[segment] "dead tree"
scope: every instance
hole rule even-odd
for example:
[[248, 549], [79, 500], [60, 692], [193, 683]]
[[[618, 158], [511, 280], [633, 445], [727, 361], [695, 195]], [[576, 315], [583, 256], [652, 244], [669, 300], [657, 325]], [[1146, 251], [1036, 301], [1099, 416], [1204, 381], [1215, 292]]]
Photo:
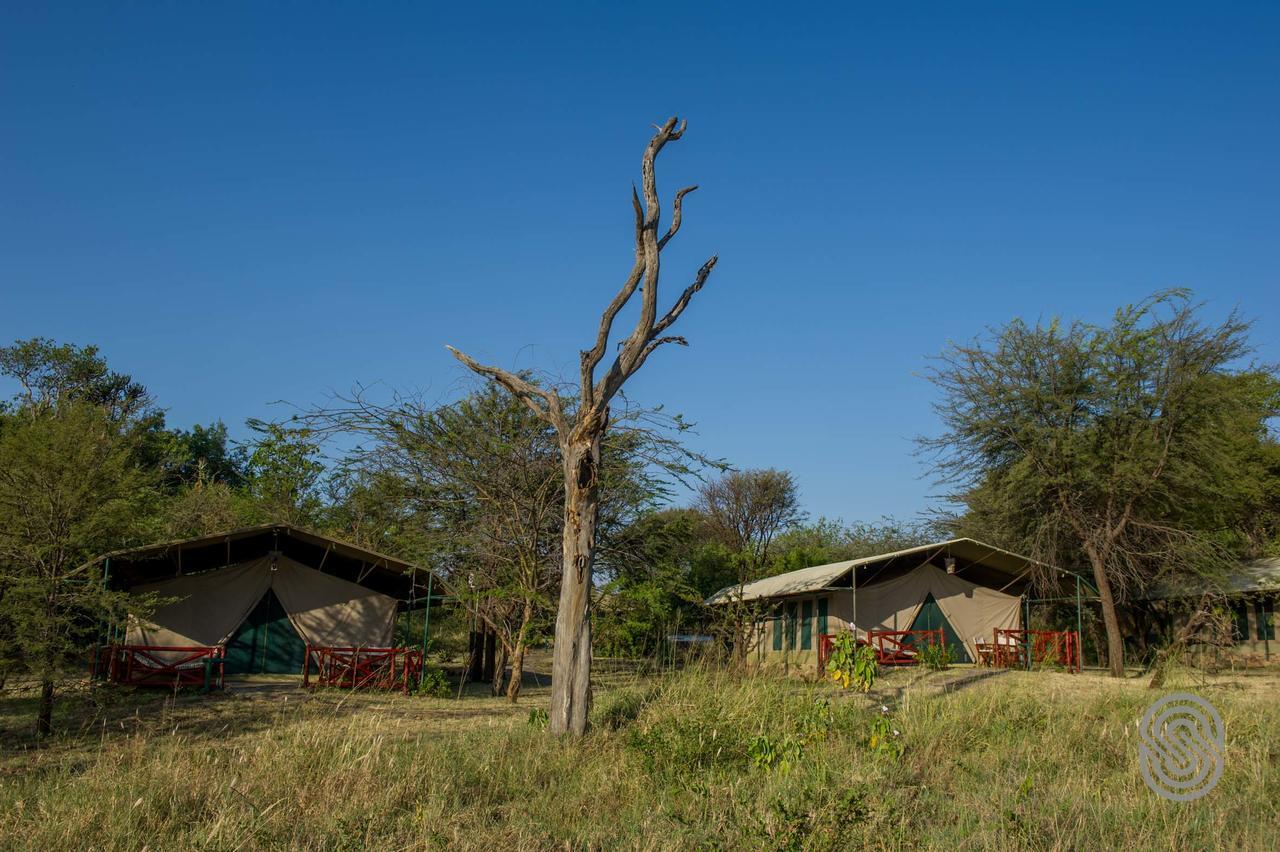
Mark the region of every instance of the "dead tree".
[[[642, 157], [641, 195], [633, 188], [632, 201], [635, 218], [635, 256], [631, 272], [603, 313], [592, 348], [581, 352], [578, 400], [564, 400], [554, 388], [542, 388], [500, 368], [482, 365], [452, 347], [447, 348], [468, 368], [501, 384], [557, 430], [563, 466], [565, 492], [562, 579], [555, 634], [550, 729], [555, 733], [585, 733], [591, 701], [590, 673], [592, 660], [590, 610], [591, 583], [598, 509], [601, 442], [609, 423], [609, 402], [658, 347], [669, 343], [688, 345], [683, 337], [666, 334], [706, 282], [718, 259], [714, 255], [700, 267], [694, 278], [666, 313], [658, 315], [658, 292], [661, 252], [680, 229], [683, 198], [698, 187], [682, 187], [674, 196], [671, 225], [659, 236], [660, 206], [655, 177], [655, 160], [666, 144], [682, 137], [686, 124], [673, 116], [651, 137]], [[602, 377], [596, 379], [596, 369], [606, 356], [614, 321], [639, 288], [642, 297], [636, 326], [618, 345], [615, 356]]]

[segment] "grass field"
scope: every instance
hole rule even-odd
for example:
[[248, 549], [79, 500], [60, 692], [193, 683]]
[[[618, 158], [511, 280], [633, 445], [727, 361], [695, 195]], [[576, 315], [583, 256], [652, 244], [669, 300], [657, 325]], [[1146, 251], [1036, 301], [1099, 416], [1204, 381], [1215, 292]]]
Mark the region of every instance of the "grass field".
[[[260, 684], [211, 699], [114, 693], [107, 705], [90, 705], [86, 696], [68, 698], [59, 740], [34, 750], [18, 732], [30, 724], [28, 699], [0, 701], [0, 845], [29, 849], [492, 848], [1058, 848], [1273, 848], [1280, 833], [1280, 677], [1252, 672], [1174, 681], [1158, 692], [1137, 679], [1117, 683], [1091, 674], [1007, 673], [942, 689], [965, 670], [942, 673], [895, 672], [882, 679], [872, 696], [840, 694], [829, 685], [766, 677], [739, 679], [707, 671], [647, 677], [602, 673], [593, 732], [581, 743], [552, 740], [528, 713], [546, 702], [546, 687], [532, 686], [518, 707], [475, 693], [460, 700], [329, 692], [308, 695], [288, 684]], [[1135, 722], [1155, 697], [1183, 687], [1210, 699], [1226, 720], [1227, 758], [1219, 787], [1198, 802], [1176, 805], [1150, 793], [1138, 772]], [[879, 716], [900, 732], [901, 756], [867, 747]]]

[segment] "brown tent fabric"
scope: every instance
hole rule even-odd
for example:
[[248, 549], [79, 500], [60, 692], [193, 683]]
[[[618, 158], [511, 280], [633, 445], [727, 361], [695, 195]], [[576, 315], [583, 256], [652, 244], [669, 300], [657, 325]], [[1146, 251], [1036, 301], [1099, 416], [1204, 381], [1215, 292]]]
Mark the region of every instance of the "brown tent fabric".
[[334, 576], [327, 575], [285, 557], [266, 557], [246, 563], [180, 577], [136, 588], [135, 593], [154, 593], [161, 597], [179, 600], [160, 607], [144, 622], [131, 618], [127, 634], [128, 644], [153, 645], [216, 645], [228, 640], [269, 588], [274, 590], [295, 629], [306, 642], [313, 645], [383, 647], [391, 643], [396, 612], [395, 599]]
[[909, 630], [927, 595], [932, 594], [943, 614], [952, 625], [972, 659], [978, 659], [975, 640], [989, 640], [994, 628], [1016, 628], [1019, 623], [1020, 598], [969, 582], [926, 563], [901, 576], [879, 583], [859, 587], [856, 594], [856, 625], [859, 630]]
[[294, 627], [308, 644], [335, 647], [388, 647], [392, 642], [397, 603], [394, 599], [340, 578], [325, 574], [288, 559], [281, 559], [271, 583]]
[[156, 646], [212, 646], [226, 641], [249, 614], [271, 585], [270, 560], [264, 558], [247, 563], [175, 578], [134, 588], [133, 594], [154, 593], [161, 598], [177, 598], [177, 600], [158, 607], [145, 622], [130, 616], [126, 639], [128, 644]]

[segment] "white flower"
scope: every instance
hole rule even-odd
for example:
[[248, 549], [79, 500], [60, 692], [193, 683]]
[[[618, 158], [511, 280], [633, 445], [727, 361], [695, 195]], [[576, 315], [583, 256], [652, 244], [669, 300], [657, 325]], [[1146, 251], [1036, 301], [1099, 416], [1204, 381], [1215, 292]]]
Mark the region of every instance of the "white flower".
[[893, 735], [896, 736], [900, 736], [900, 732], [896, 729], [893, 730]]
[[881, 706], [881, 711], [884, 713], [888, 713], [889, 709], [886, 704]]

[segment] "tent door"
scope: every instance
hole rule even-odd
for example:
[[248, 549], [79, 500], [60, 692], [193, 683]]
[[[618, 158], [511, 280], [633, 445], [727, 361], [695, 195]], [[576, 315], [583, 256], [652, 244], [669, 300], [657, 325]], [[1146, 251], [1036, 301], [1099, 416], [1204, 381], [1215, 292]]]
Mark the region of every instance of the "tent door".
[[933, 595], [929, 592], [909, 630], [934, 630], [942, 628], [945, 639], [945, 643], [951, 651], [953, 661], [960, 663], [968, 663], [972, 662], [963, 643], [951, 624], [946, 618]]
[[227, 674], [254, 674], [269, 673], [292, 674], [300, 673], [305, 652], [305, 644], [294, 628], [278, 598], [272, 590], [268, 590], [228, 641], [226, 648], [227, 661], [225, 669]]

